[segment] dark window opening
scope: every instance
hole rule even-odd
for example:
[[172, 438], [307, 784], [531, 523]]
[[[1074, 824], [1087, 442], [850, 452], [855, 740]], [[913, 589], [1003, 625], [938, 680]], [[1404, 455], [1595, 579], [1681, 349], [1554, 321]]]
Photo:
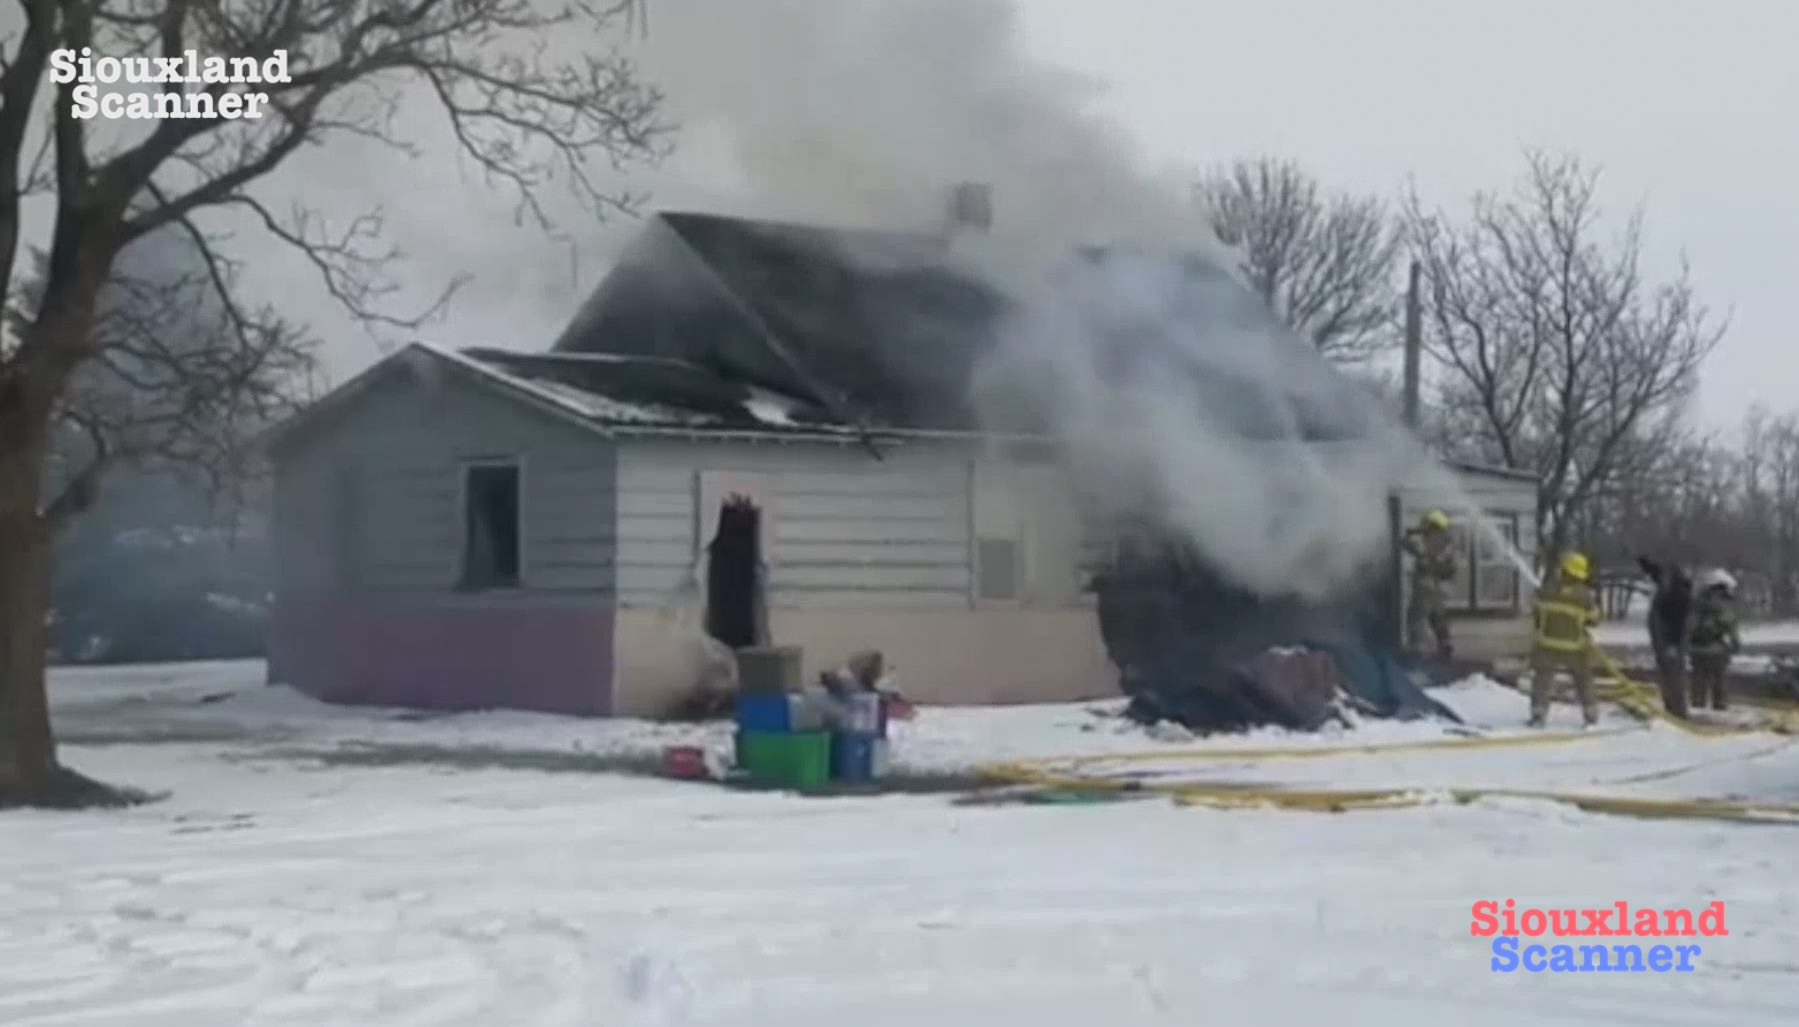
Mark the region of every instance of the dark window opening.
[[759, 573], [761, 511], [750, 498], [732, 494], [721, 506], [715, 535], [707, 547], [707, 583], [705, 625], [707, 633], [728, 647], [739, 649], [762, 644], [758, 611], [761, 602]]
[[493, 588], [516, 587], [520, 582], [520, 472], [516, 465], [470, 466], [466, 472], [464, 495], [465, 534], [462, 567], [462, 586], [470, 588]]

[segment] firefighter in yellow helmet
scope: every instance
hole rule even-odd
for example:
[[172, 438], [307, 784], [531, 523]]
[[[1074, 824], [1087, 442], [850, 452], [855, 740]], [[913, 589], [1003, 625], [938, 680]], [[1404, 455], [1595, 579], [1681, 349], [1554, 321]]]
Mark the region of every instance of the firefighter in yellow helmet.
[[1424, 638], [1427, 628], [1433, 637], [1437, 658], [1448, 660], [1453, 654], [1446, 594], [1448, 583], [1455, 577], [1454, 540], [1448, 516], [1442, 510], [1431, 510], [1422, 517], [1418, 526], [1407, 531], [1402, 539], [1402, 547], [1412, 559], [1411, 587], [1407, 610], [1407, 646], [1415, 655], [1425, 652]]
[[1591, 631], [1600, 618], [1589, 578], [1589, 562], [1583, 554], [1569, 551], [1560, 558], [1557, 571], [1539, 590], [1535, 599], [1530, 726], [1539, 727], [1545, 723], [1556, 674], [1567, 673], [1573, 680], [1582, 708], [1584, 723], [1589, 727], [1596, 723], [1598, 714], [1593, 685], [1593, 643]]

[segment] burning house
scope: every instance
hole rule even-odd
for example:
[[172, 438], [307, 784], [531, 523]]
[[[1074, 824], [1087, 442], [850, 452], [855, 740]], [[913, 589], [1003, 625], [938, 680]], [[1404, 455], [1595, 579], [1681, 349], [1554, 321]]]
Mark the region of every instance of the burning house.
[[[1230, 535], [1193, 538], [1208, 509], [1240, 518], [1248, 465], [1198, 462], [1179, 502], [1149, 497], [1128, 453], [1083, 444], [1063, 423], [1079, 403], [1036, 344], [1069, 321], [1019, 318], [1020, 292], [977, 260], [992, 204], [982, 189], [958, 190], [951, 232], [838, 230], [672, 211], [656, 215], [548, 351], [405, 347], [322, 399], [275, 434], [277, 581], [270, 677], [328, 700], [439, 708], [522, 708], [590, 715], [663, 713], [702, 673], [691, 625], [674, 614], [700, 581], [713, 634], [743, 635], [760, 615], [775, 642], [803, 649], [809, 676], [860, 648], [884, 650], [914, 698], [935, 703], [1043, 702], [1117, 695], [1122, 663], [1128, 688], [1227, 665], [1257, 647], [1312, 641], [1390, 645], [1398, 602], [1394, 524], [1417, 515], [1442, 476], [1357, 487], [1331, 503], [1283, 478], [1271, 522], [1310, 525], [1297, 535], [1256, 538], [1270, 553], [1292, 540], [1295, 569], [1332, 565], [1329, 524], [1377, 525], [1325, 593], [1281, 600], [1234, 568]], [[1217, 263], [1187, 256], [1149, 258], [1233, 345], [1281, 347], [1284, 384], [1271, 409], [1264, 373], [1191, 361], [1158, 365], [1153, 331], [1103, 330], [1095, 380], [1110, 392], [1142, 368], [1207, 414], [1209, 429], [1257, 442], [1253, 463], [1319, 467], [1316, 453], [1360, 439], [1368, 396], [1291, 337]], [[1525, 634], [1518, 574], [1468, 532], [1455, 604], [1461, 652], [1478, 659], [1520, 654]], [[1457, 492], [1528, 549], [1535, 483], [1515, 475], [1463, 467], [1447, 474]], [[1110, 250], [1053, 254], [1060, 297], [1108, 284]], [[1193, 634], [1194, 623], [1210, 623], [1203, 653], [1155, 641]], [[1121, 535], [1180, 550], [1181, 560], [1147, 559]], [[1133, 445], [1148, 453], [1181, 446], [1132, 429]], [[1150, 584], [1174, 565], [1190, 569], [1172, 589]], [[1133, 405], [1091, 420], [1111, 425]]]

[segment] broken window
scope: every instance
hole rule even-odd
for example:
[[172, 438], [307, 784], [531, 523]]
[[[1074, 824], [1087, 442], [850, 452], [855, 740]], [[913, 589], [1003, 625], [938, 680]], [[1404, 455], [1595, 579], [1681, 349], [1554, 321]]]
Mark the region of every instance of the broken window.
[[1012, 601], [1019, 599], [1019, 546], [1015, 540], [1000, 538], [982, 538], [977, 540], [976, 557], [977, 599], [985, 601]]
[[493, 588], [516, 587], [520, 582], [520, 470], [516, 464], [483, 464], [466, 467], [464, 484], [464, 536], [461, 583], [466, 588]]

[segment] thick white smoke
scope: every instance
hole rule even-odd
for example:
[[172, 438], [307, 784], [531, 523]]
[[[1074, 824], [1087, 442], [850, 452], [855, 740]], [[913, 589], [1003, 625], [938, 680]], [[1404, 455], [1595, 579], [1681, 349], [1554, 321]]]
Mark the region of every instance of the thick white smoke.
[[1225, 576], [1256, 593], [1320, 599], [1383, 568], [1390, 528], [1385, 499], [1413, 471], [1421, 454], [1382, 411], [1293, 340], [1274, 338], [1254, 299], [1226, 278], [1164, 255], [1124, 251], [1100, 257], [1065, 257], [1054, 268], [1007, 259], [1004, 248], [975, 247], [966, 259], [1017, 304], [982, 369], [974, 398], [991, 420], [1000, 421], [1024, 404], [1047, 412], [1089, 497], [1112, 517], [1140, 518], [1185, 537]]
[[[1092, 109], [1093, 85], [1029, 56], [1017, 8], [1006, 0], [654, 0], [645, 38], [619, 41], [668, 97], [667, 116], [679, 126], [673, 160], [629, 185], [652, 196], [651, 205], [798, 221], [932, 231], [945, 227], [949, 190], [960, 181], [988, 183], [996, 202], [996, 246], [966, 258], [1018, 306], [977, 397], [984, 413], [1004, 417], [1003, 396], [1027, 387], [1037, 404], [1051, 407], [1081, 476], [1123, 507], [1154, 510], [1238, 581], [1259, 591], [1317, 595], [1353, 579], [1386, 550], [1385, 494], [1413, 450], [1386, 433], [1373, 442], [1321, 448], [1299, 445], [1298, 408], [1343, 391], [1310, 361], [1283, 358], [1229, 297], [1195, 296], [1168, 261], [1117, 257], [1072, 276], [1063, 258], [1080, 244], [1112, 244], [1200, 254], [1222, 268], [1233, 262], [1187, 200], [1187, 182], [1146, 168], [1124, 131]], [[532, 229], [512, 229], [502, 207], [484, 211], [466, 173], [451, 163], [424, 163], [389, 191], [391, 216], [427, 244], [410, 246], [423, 281], [469, 272], [477, 277], [436, 336], [447, 343], [539, 348], [548, 344], [638, 224], [588, 225], [571, 203], [563, 227], [573, 245], [547, 244]], [[1107, 341], [1133, 331], [1157, 341], [1128, 369], [1108, 368]], [[1242, 407], [1260, 412], [1264, 438], [1250, 442], [1239, 435]], [[1199, 401], [1189, 386], [1214, 371], [1226, 394]], [[361, 189], [365, 168], [339, 160], [336, 174]], [[333, 173], [321, 168], [307, 188], [318, 189]]]
[[1004, 199], [1011, 228], [1085, 240], [1175, 238], [1190, 217], [1179, 179], [1152, 180], [1136, 159], [1128, 134], [1090, 109], [1093, 85], [1034, 59], [1025, 50], [1019, 11], [1004, 0], [659, 0], [651, 6], [648, 37], [635, 47], [647, 75], [668, 92], [671, 117], [682, 125], [682, 149], [673, 168], [681, 182], [657, 181], [657, 206], [678, 205], [697, 197], [763, 216], [890, 227], [939, 227], [949, 187], [964, 179], [991, 183]]
[[[1015, 302], [1016, 312], [982, 371], [976, 406], [999, 427], [1019, 400], [1049, 411], [1082, 481], [1120, 513], [1147, 514], [1186, 536], [1225, 574], [1257, 592], [1319, 597], [1361, 577], [1388, 552], [1387, 494], [1416, 468], [1418, 452], [1368, 400], [1360, 402], [1308, 352], [1275, 344], [1249, 298], [1220, 279], [1201, 286], [1164, 252], [1194, 254], [1222, 269], [1235, 263], [1188, 201], [1185, 182], [1145, 169], [1124, 131], [1091, 110], [1088, 84], [1031, 58], [1023, 48], [1018, 10], [1005, 0], [757, 0], [756, 4], [671, 0], [653, 5], [648, 37], [640, 51], [645, 71], [667, 91], [686, 149], [657, 189], [657, 207], [676, 207], [693, 197], [722, 212], [831, 224], [933, 230], [944, 228], [951, 186], [967, 180], [991, 186], [996, 210], [995, 238], [962, 249], [957, 259]], [[1373, 433], [1362, 441], [1305, 446], [1302, 411], [1321, 409]], [[1120, 244], [1134, 250], [1094, 263], [1073, 257], [1080, 244]], [[1135, 362], [1117, 367], [1118, 341], [1134, 337]], [[862, 253], [852, 259], [890, 261], [892, 254]], [[1195, 382], [1213, 382], [1211, 395], [1196, 395]]]

